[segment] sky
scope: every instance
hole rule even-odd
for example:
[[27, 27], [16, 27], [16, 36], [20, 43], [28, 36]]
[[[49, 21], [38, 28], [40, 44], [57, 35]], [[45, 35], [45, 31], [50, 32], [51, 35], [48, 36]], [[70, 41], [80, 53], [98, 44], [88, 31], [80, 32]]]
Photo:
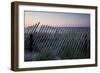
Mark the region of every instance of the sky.
[[43, 23], [43, 25], [47, 25], [55, 27], [90, 27], [90, 14], [78, 13], [69, 13], [65, 12], [67, 13], [55, 12], [41, 12], [37, 11], [39, 12], [35, 11], [26, 11], [24, 12], [25, 18], [25, 27], [31, 26], [37, 23], [38, 22], [40, 22], [41, 26]]

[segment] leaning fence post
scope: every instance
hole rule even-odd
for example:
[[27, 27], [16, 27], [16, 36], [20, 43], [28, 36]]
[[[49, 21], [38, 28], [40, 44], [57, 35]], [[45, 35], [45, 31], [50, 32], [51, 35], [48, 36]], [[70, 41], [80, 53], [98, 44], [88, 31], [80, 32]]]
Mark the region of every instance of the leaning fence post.
[[32, 34], [30, 34], [30, 39], [29, 37], [30, 43], [30, 50], [29, 48], [30, 52], [33, 50], [32, 47], [33, 37], [32, 39]]

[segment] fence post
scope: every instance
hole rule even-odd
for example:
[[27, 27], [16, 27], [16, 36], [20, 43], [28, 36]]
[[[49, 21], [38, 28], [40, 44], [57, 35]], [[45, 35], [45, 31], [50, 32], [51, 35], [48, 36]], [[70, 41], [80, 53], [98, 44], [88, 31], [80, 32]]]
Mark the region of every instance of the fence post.
[[30, 43], [30, 47], [29, 51], [32, 52], [33, 48], [32, 47], [33, 38], [31, 37], [33, 37], [31, 33], [30, 35], [30, 39], [29, 37]]

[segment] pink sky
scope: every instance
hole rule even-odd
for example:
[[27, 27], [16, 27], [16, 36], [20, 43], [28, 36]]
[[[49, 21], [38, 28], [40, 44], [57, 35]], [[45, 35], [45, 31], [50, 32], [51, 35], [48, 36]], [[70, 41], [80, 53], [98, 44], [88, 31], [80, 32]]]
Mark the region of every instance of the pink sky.
[[25, 27], [34, 25], [35, 23], [40, 22], [40, 24], [48, 25], [58, 27], [56, 26], [63, 27], [89, 27], [90, 25], [90, 14], [86, 14], [72, 13], [62, 13], [48, 12], [39, 12], [29, 11], [25, 11]]

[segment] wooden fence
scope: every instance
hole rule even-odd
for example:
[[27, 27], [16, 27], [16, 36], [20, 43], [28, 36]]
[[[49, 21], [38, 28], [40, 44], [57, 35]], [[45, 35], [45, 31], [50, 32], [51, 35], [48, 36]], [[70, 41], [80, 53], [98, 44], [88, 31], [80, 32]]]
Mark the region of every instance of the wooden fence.
[[[35, 61], [47, 60], [68, 59], [74, 59], [89, 58], [90, 56], [90, 32], [88, 31], [81, 31], [81, 29], [77, 28], [73, 30], [73, 28], [67, 28], [69, 29], [63, 28], [59, 28], [45, 25], [41, 25], [41, 27], [38, 25], [41, 23], [36, 23], [38, 24], [33, 25], [31, 28], [26, 31], [25, 30], [24, 37], [25, 35], [24, 39], [26, 40], [24, 42], [25, 46], [24, 44], [25, 49], [25, 61], [33, 61], [37, 60]], [[26, 52], [27, 50], [28, 52], [27, 54]]]

